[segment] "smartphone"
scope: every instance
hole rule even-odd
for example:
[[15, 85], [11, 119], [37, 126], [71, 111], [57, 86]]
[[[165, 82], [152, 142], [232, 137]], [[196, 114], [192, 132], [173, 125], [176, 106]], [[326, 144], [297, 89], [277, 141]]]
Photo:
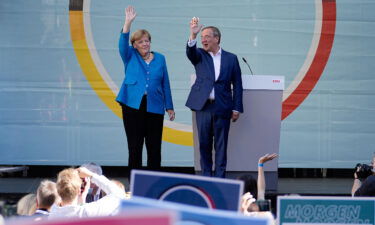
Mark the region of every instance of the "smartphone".
[[259, 207], [259, 211], [271, 211], [271, 201], [268, 199], [264, 200], [258, 200], [255, 202], [258, 206]]

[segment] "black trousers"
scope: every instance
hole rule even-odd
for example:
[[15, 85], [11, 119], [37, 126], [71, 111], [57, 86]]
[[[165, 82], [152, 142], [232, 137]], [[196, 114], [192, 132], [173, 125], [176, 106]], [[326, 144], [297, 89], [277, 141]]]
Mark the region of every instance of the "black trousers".
[[147, 152], [147, 168], [151, 170], [159, 170], [161, 165], [161, 147], [162, 139], [163, 123], [164, 115], [152, 113], [147, 112], [147, 99], [144, 95], [139, 110], [131, 108], [125, 105], [121, 105], [122, 109], [123, 121], [128, 143], [129, 156], [128, 163], [129, 169], [138, 169], [142, 167], [142, 155], [143, 145], [145, 141]]

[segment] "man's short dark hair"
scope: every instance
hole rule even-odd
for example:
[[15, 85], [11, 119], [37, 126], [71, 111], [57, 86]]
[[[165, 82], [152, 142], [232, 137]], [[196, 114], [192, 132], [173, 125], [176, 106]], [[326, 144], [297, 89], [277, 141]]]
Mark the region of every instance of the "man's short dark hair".
[[202, 30], [202, 31], [207, 29], [211, 29], [214, 37], [218, 37], [218, 44], [220, 44], [221, 37], [221, 33], [219, 29], [217, 27], [213, 26], [206, 26], [208, 27], [204, 27]]

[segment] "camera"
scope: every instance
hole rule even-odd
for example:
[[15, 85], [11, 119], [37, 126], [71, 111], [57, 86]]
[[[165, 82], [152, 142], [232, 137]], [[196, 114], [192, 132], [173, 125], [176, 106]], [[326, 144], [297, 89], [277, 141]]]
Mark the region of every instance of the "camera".
[[361, 179], [365, 179], [369, 176], [373, 174], [372, 169], [373, 171], [373, 167], [366, 164], [364, 164], [358, 163], [355, 168], [355, 173], [356, 173], [358, 178]]

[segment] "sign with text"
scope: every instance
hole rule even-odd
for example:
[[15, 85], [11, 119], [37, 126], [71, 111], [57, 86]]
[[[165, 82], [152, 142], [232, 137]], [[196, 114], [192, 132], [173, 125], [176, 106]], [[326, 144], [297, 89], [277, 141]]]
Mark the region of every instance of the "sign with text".
[[243, 189], [243, 182], [235, 180], [216, 178], [182, 174], [148, 171], [132, 170], [131, 179], [131, 191], [133, 196], [145, 197], [154, 199], [163, 200], [214, 209], [238, 211], [240, 203], [240, 199]]
[[280, 225], [295, 224], [369, 224], [374, 224], [375, 210], [374, 206], [375, 200], [374, 198], [363, 198], [341, 197], [298, 197], [285, 196], [281, 197], [278, 197], [278, 205], [277, 214], [279, 218]]

